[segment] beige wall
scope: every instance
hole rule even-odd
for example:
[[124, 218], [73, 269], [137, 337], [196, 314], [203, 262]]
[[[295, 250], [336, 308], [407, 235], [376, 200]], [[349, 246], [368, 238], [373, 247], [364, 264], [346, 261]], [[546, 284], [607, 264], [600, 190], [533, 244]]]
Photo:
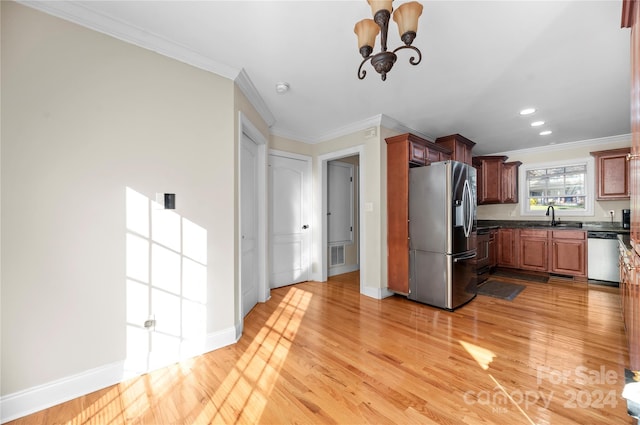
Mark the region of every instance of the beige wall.
[[[360, 194], [363, 205], [370, 205], [370, 209], [363, 211], [363, 220], [360, 224], [360, 230], [364, 235], [366, 243], [360, 249], [361, 260], [360, 269], [361, 286], [370, 288], [374, 291], [378, 291], [383, 287], [379, 264], [381, 256], [382, 243], [381, 234], [381, 190], [380, 137], [367, 138], [363, 130], [328, 141], [313, 145], [314, 158], [355, 147], [362, 147], [363, 153], [360, 162], [364, 175]], [[313, 202], [316, 207], [322, 205], [322, 200], [318, 197], [322, 193], [321, 188], [319, 165], [318, 161], [314, 160], [313, 169], [314, 180], [313, 185], [314, 198]], [[314, 257], [314, 273], [318, 274], [320, 251], [325, 249], [316, 243]], [[313, 236], [314, 241], [323, 240], [317, 230], [320, 226], [316, 226], [316, 231]], [[318, 214], [319, 207], [314, 209]], [[316, 217], [318, 223], [321, 217]]]
[[[596, 143], [591, 142], [571, 143], [565, 145], [549, 146], [536, 151], [530, 150], [515, 151], [504, 153], [509, 156], [508, 161], [521, 161], [523, 165], [590, 157], [590, 152], [631, 146], [630, 136], [627, 141], [624, 137], [620, 140], [615, 139], [610, 141], [604, 139]], [[498, 204], [494, 205], [478, 205], [478, 220], [550, 220], [546, 217], [521, 216], [519, 204]], [[595, 201], [594, 216], [561, 216], [562, 221], [578, 221], [585, 222], [610, 221], [608, 211], [615, 210], [616, 214], [614, 220], [621, 221], [621, 209], [627, 209], [631, 206], [629, 201]]]
[[271, 135], [270, 138], [269, 145], [270, 149], [279, 150], [296, 154], [309, 156], [313, 156], [314, 152], [314, 145], [301, 142], [289, 139], [279, 136]]
[[1, 386], [3, 396], [123, 360], [126, 354], [125, 191], [128, 187], [154, 200], [156, 192], [176, 192], [177, 214], [207, 230], [207, 283], [206, 331], [209, 336], [237, 326], [236, 297], [238, 283], [237, 234], [237, 139], [237, 111], [242, 110], [265, 134], [267, 128], [229, 80], [11, 2], [2, 2], [2, 178], [2, 298], [1, 302], [2, 344]]

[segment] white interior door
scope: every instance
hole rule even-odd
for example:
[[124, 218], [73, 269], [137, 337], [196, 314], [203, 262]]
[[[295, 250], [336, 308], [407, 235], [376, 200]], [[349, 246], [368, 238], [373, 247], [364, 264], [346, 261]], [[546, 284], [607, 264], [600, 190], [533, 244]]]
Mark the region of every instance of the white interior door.
[[274, 288], [308, 280], [309, 276], [309, 256], [311, 232], [309, 219], [310, 213], [310, 161], [280, 156], [271, 154], [269, 158], [270, 192], [270, 287]]
[[241, 279], [242, 313], [244, 317], [258, 302], [259, 265], [258, 220], [258, 186], [257, 181], [258, 159], [258, 146], [243, 133], [241, 143], [241, 186], [240, 190], [241, 202], [240, 208], [241, 220]]

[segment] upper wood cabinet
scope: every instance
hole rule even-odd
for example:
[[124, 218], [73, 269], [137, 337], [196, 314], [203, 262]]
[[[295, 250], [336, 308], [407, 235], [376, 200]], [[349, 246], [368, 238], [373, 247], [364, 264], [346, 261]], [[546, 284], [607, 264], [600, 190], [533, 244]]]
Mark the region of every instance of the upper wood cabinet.
[[513, 162], [506, 162], [503, 164], [502, 179], [502, 203], [518, 203], [518, 182], [519, 168], [522, 163], [518, 160]]
[[473, 164], [477, 171], [477, 204], [483, 204], [500, 203], [502, 198], [502, 176], [503, 164], [507, 158], [506, 156], [478, 156], [473, 158]]
[[472, 150], [476, 143], [459, 134], [454, 134], [448, 136], [440, 137], [436, 139], [435, 143], [446, 148], [452, 152], [450, 159], [472, 165]]
[[630, 199], [629, 174], [629, 164], [626, 156], [630, 153], [631, 148], [620, 148], [611, 150], [591, 152], [595, 159], [597, 195], [596, 200], [615, 200]]
[[437, 145], [425, 139], [419, 137], [412, 134], [408, 133], [386, 139], [387, 145], [395, 143], [398, 143], [406, 145], [408, 154], [404, 159], [410, 164], [414, 166], [419, 166], [428, 165], [432, 162], [442, 161], [451, 159], [451, 150], [443, 146]]
[[517, 161], [513, 162], [506, 162], [508, 156], [477, 156], [473, 158], [473, 164], [477, 171], [477, 204], [518, 203], [518, 175], [521, 162]]
[[398, 293], [409, 294], [409, 239], [408, 226], [409, 212], [408, 208], [409, 188], [409, 167], [428, 165], [432, 162], [450, 159], [451, 151], [444, 147], [408, 133], [386, 139], [387, 147], [387, 218], [388, 274], [388, 289]]

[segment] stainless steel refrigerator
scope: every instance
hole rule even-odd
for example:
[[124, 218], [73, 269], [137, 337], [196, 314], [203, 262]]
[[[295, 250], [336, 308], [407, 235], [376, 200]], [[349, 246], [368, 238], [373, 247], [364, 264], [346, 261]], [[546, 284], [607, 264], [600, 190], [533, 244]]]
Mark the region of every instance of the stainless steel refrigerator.
[[477, 292], [477, 281], [475, 261], [476, 253], [475, 239], [476, 223], [476, 171], [472, 166], [456, 161], [435, 162], [429, 166], [412, 168], [409, 173], [409, 254], [410, 278], [408, 299], [450, 310], [457, 308], [474, 298]]

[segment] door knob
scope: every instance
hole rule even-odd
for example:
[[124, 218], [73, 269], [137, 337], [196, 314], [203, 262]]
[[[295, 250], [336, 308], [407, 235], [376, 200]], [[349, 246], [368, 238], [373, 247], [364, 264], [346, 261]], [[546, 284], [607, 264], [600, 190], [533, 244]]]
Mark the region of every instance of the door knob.
[[309, 227], [310, 226], [306, 224], [302, 226], [302, 229], [308, 229]]

